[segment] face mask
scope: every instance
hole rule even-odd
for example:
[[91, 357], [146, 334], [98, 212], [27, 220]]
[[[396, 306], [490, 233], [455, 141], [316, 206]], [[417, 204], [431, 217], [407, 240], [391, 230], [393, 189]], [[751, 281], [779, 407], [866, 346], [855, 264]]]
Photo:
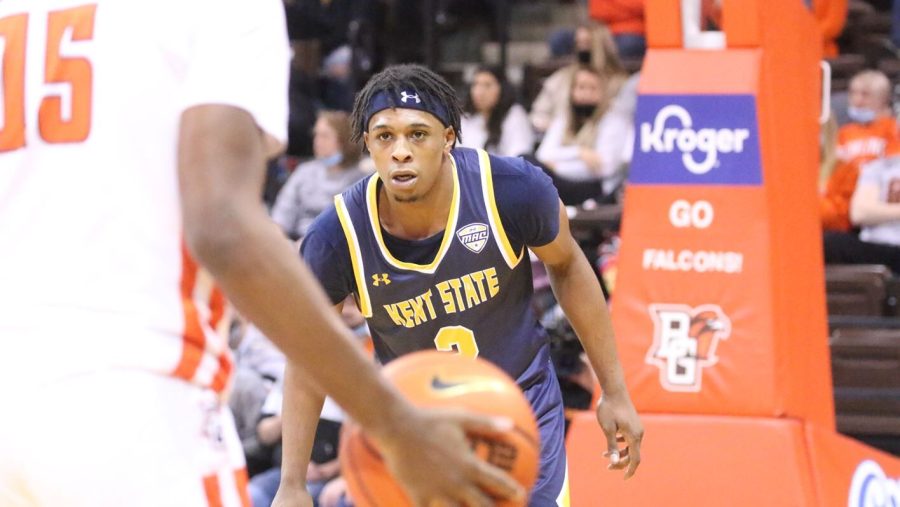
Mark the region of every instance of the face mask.
[[343, 153], [339, 152], [333, 155], [326, 157], [318, 159], [319, 161], [327, 167], [331, 167], [339, 165], [343, 160]]
[[848, 115], [852, 122], [865, 124], [870, 123], [875, 120], [876, 116], [876, 112], [870, 109], [864, 108], [860, 108], [849, 106], [847, 112]]
[[577, 119], [581, 120], [585, 120], [593, 115], [595, 111], [597, 106], [593, 104], [585, 104], [581, 105], [577, 104], [572, 104], [572, 109], [573, 113]]
[[576, 52], [577, 61], [580, 63], [586, 65], [591, 63], [591, 50], [580, 50]]

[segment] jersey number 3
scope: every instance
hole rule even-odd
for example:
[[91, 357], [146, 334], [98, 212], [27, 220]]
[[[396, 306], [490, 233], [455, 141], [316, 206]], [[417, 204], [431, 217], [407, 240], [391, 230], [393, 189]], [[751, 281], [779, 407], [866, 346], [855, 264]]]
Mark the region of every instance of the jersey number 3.
[[[86, 5], [67, 9], [49, 12], [47, 16], [47, 36], [43, 70], [43, 82], [47, 91], [42, 97], [39, 108], [37, 121], [40, 138], [49, 143], [71, 143], [85, 141], [91, 130], [93, 73], [90, 61], [83, 57], [63, 56], [62, 49], [74, 42], [91, 40], [93, 36], [96, 5]], [[0, 126], [0, 152], [16, 150], [26, 146], [25, 128], [26, 124], [25, 99], [26, 78], [25, 71], [28, 25], [28, 14], [19, 14], [0, 19], [0, 48], [2, 55], [2, 122]]]
[[472, 358], [478, 357], [479, 349], [472, 330], [462, 326], [448, 326], [440, 328], [434, 340], [437, 351], [457, 351], [461, 356]]

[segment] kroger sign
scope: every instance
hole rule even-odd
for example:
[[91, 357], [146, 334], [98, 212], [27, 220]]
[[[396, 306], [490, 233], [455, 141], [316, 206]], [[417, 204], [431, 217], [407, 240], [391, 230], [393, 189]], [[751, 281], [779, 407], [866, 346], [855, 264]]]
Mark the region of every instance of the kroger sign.
[[889, 507], [900, 506], [900, 478], [892, 478], [887, 476], [879, 464], [871, 460], [865, 460], [858, 465], [854, 473], [851, 484], [848, 501], [848, 507]]
[[641, 95], [638, 99], [635, 121], [637, 130], [633, 161], [629, 178], [631, 183], [643, 184], [701, 184], [760, 185], [762, 181], [755, 99], [750, 95]]

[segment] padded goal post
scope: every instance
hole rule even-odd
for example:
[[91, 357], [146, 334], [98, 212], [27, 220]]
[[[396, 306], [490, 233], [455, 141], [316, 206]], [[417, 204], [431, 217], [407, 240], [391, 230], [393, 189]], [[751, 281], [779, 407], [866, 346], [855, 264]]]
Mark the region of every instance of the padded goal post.
[[813, 17], [800, 0], [722, 0], [721, 32], [706, 32], [700, 22], [700, 0], [647, 0], [645, 7], [648, 49], [638, 87], [634, 155], [625, 194], [617, 285], [611, 304], [619, 351], [629, 388], [647, 428], [643, 465], [631, 482], [605, 470], [602, 434], [589, 413], [575, 419], [569, 438], [572, 496], [575, 507], [625, 501], [639, 505], [878, 505], [882, 497], [900, 503], [900, 461], [835, 433], [817, 190], [819, 126], [823, 105], [820, 35]]

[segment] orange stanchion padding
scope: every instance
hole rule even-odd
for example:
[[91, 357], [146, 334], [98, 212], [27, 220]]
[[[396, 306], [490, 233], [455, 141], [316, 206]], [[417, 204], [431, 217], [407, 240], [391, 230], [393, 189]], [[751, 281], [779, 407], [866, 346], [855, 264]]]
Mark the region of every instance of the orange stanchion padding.
[[813, 467], [818, 497], [822, 499], [821, 505], [829, 507], [845, 507], [900, 506], [900, 459], [862, 444], [855, 440], [808, 423], [806, 430], [807, 441]]
[[643, 460], [635, 476], [624, 482], [621, 472], [607, 471], [608, 460], [601, 456], [606, 447], [604, 437], [592, 413], [582, 413], [572, 421], [567, 442], [572, 507], [593, 507], [603, 505], [619, 505], [685, 507], [797, 507], [817, 505], [814, 485], [810, 474], [811, 466], [806, 454], [803, 424], [795, 420], [786, 419], [714, 416], [666, 415], [642, 415], [647, 437], [643, 443]]
[[672, 46], [674, 33], [683, 45], [680, 2], [672, 0], [647, 0], [649, 49], [643, 66], [635, 117], [636, 141], [625, 194], [617, 284], [612, 315], [628, 382], [639, 411], [799, 418], [833, 429], [833, 401], [829, 389], [809, 390], [808, 385], [830, 386], [821, 243], [816, 194], [819, 54], [813, 17], [800, 3], [771, 0], [726, 0], [723, 5], [724, 48], [700, 49]]
[[664, 505], [668, 507], [781, 507], [868, 507], [900, 505], [900, 459], [814, 424], [804, 423], [798, 419], [688, 415], [642, 414], [646, 435], [642, 448], [642, 463], [633, 479], [624, 482], [621, 472], [607, 471], [608, 460], [601, 455], [606, 449], [605, 439], [592, 412], [580, 412], [573, 417], [567, 440], [571, 501], [572, 507], [590, 507], [614, 503], [626, 505]]
[[[733, 188], [727, 193], [704, 186], [676, 187], [649, 187], [641, 185], [628, 188], [628, 207], [641, 210], [643, 221], [625, 225], [631, 232], [620, 253], [619, 270], [642, 275], [631, 277], [629, 284], [618, 289], [613, 301], [613, 314], [636, 316], [615, 321], [619, 342], [621, 361], [638, 410], [648, 412], [772, 416], [783, 410], [778, 404], [780, 386], [774, 374], [777, 360], [770, 314], [765, 307], [747, 303], [766, 299], [771, 283], [767, 256], [753, 253], [769, 249], [765, 233], [767, 221], [763, 190], [759, 187]], [[691, 343], [694, 348], [691, 354], [675, 351], [679, 343]]]

